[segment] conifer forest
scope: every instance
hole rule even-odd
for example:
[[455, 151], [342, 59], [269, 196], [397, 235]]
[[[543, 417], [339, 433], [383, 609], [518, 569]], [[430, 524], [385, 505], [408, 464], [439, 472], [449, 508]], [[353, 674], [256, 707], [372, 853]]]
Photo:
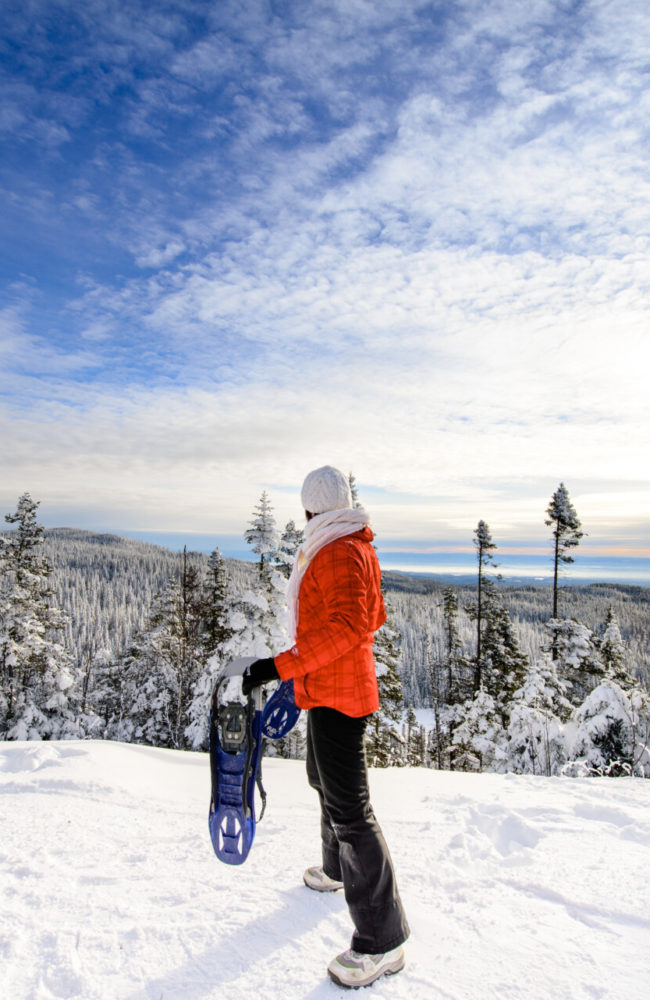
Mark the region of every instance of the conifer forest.
[[[375, 651], [381, 703], [367, 730], [368, 761], [376, 766], [411, 766], [549, 775], [650, 777], [650, 588], [605, 583], [576, 587], [560, 577], [583, 533], [564, 483], [559, 485], [546, 511], [554, 585], [507, 586], [496, 574], [498, 545], [485, 521], [479, 521], [472, 540], [476, 554], [476, 584], [461, 586], [385, 571], [382, 582], [389, 619], [376, 636]], [[162, 547], [117, 536], [64, 528], [45, 530], [38, 521], [38, 503], [26, 492], [5, 519], [8, 528], [0, 533], [0, 740], [107, 739], [196, 751], [208, 748], [211, 693], [224, 665], [238, 656], [271, 656], [290, 645], [285, 623], [284, 591], [302, 535], [294, 522], [278, 528], [268, 494], [263, 493], [243, 531], [252, 555], [250, 563], [225, 558], [219, 553], [173, 552]], [[269, 751], [292, 757], [304, 756], [304, 721]]]

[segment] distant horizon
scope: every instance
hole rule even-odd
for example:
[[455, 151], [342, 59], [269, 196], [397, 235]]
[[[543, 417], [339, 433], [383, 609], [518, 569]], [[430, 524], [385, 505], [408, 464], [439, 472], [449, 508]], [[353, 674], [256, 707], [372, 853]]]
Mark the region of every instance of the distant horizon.
[[[406, 550], [400, 550], [395, 542], [383, 544], [378, 538], [376, 546], [382, 570], [397, 572], [413, 576], [439, 577], [452, 582], [455, 576], [462, 585], [475, 573], [476, 556], [472, 549], [463, 545], [445, 547], [445, 551], [433, 554], [426, 552], [414, 553], [411, 546]], [[224, 557], [254, 563], [256, 558], [241, 536], [186, 532], [141, 531], [115, 528], [80, 528], [68, 525], [45, 526], [45, 531], [66, 530], [112, 535], [149, 543], [177, 552], [182, 552], [185, 546], [191, 551], [209, 554], [217, 547]], [[623, 584], [646, 587], [650, 586], [650, 558], [590, 555], [587, 545], [574, 551], [574, 562], [570, 567], [561, 569], [560, 586], [581, 586], [598, 583]], [[549, 555], [511, 554], [507, 547], [494, 553], [496, 565], [493, 570], [488, 567], [488, 575], [501, 575], [505, 585], [532, 584], [547, 586], [553, 581], [552, 558], [549, 542]], [[423, 543], [423, 547], [431, 547], [431, 543]]]

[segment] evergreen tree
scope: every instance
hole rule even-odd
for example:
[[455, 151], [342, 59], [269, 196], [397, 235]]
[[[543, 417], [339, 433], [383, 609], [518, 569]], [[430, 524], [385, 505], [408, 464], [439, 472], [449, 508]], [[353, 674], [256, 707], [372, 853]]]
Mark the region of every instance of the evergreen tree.
[[506, 735], [493, 699], [482, 687], [469, 702], [465, 704], [463, 719], [454, 731], [453, 742], [455, 747], [454, 764], [456, 769], [495, 771], [504, 771], [507, 762]]
[[223, 669], [224, 649], [234, 633], [228, 624], [231, 610], [230, 583], [220, 551], [215, 547], [209, 558], [201, 596], [202, 642], [204, 648], [200, 660], [201, 667], [192, 689], [191, 700], [187, 713], [188, 723], [185, 729], [185, 739], [193, 750], [207, 749], [209, 742], [209, 718], [211, 699], [217, 679]]
[[425, 748], [425, 740], [423, 737], [422, 728], [419, 724], [413, 706], [409, 706], [407, 710], [405, 728], [406, 765], [413, 767], [422, 766], [424, 762]]
[[289, 578], [294, 564], [296, 554], [303, 540], [303, 531], [297, 528], [294, 521], [290, 520], [286, 525], [284, 530], [281, 536], [275, 556], [275, 566], [279, 573], [287, 579]]
[[451, 586], [444, 589], [442, 605], [443, 613], [445, 648], [444, 670], [446, 677], [444, 695], [440, 699], [451, 705], [465, 701], [470, 694], [471, 682], [471, 665], [463, 653], [458, 624], [459, 606], [458, 599], [455, 591]]
[[553, 495], [547, 511], [548, 518], [545, 522], [547, 526], [553, 526], [554, 553], [553, 557], [554, 573], [553, 596], [553, 608], [552, 617], [557, 619], [558, 605], [558, 586], [559, 572], [561, 564], [569, 564], [575, 562], [567, 550], [576, 547], [583, 536], [580, 523], [564, 483], [561, 483]]
[[278, 560], [277, 551], [278, 535], [271, 505], [265, 491], [256, 509], [251, 528], [246, 530], [244, 537], [255, 553], [260, 556], [257, 586], [245, 590], [233, 600], [227, 625], [232, 633], [224, 648], [224, 655], [229, 659], [246, 656], [269, 657], [286, 647], [288, 642], [286, 602], [286, 579], [275, 567]]
[[254, 510], [254, 515], [249, 527], [244, 534], [245, 539], [254, 553], [260, 556], [259, 569], [261, 579], [267, 578], [269, 558], [276, 553], [279, 540], [272, 508], [267, 492], [263, 491], [259, 501]]
[[307, 739], [306, 738], [306, 721], [304, 713], [298, 719], [297, 723], [286, 736], [276, 741], [267, 740], [267, 754], [270, 750], [272, 756], [274, 751], [276, 756], [286, 759], [299, 760], [304, 760], [306, 756]]
[[471, 662], [463, 655], [458, 626], [458, 599], [453, 587], [446, 587], [443, 593], [443, 652], [434, 650], [431, 640], [427, 641], [427, 661], [429, 665], [432, 704], [434, 712], [435, 728], [429, 735], [428, 748], [430, 758], [438, 769], [450, 766], [450, 754], [454, 729], [462, 717], [462, 706], [473, 690], [473, 670]]
[[474, 675], [474, 693], [478, 692], [482, 683], [482, 646], [486, 593], [489, 582], [486, 578], [485, 571], [488, 566], [497, 567], [493, 560], [493, 553], [497, 547], [493, 542], [488, 525], [481, 519], [474, 533], [474, 544], [476, 551], [478, 564], [477, 603], [468, 610], [469, 614], [476, 622], [476, 653]]
[[486, 580], [484, 584], [484, 628], [482, 640], [481, 665], [481, 675], [484, 688], [492, 697], [504, 728], [508, 726], [511, 703], [515, 692], [522, 685], [528, 666], [527, 659], [520, 649], [513, 628], [508, 611], [502, 603], [492, 581]]
[[125, 652], [118, 656], [112, 654], [107, 650], [103, 650], [93, 663], [94, 683], [90, 697], [93, 710], [99, 720], [101, 735], [105, 738], [112, 738], [115, 734], [115, 729], [123, 713], [123, 676]]
[[[608, 776], [631, 775], [639, 762], [636, 758], [637, 750], [638, 722], [631, 700], [625, 691], [613, 680], [606, 680], [595, 688], [574, 712], [573, 721], [577, 729], [571, 752], [572, 767], [568, 773], [580, 774], [583, 770], [587, 773]], [[641, 752], [645, 751], [647, 760], [647, 746]]]
[[[64, 615], [55, 607], [49, 581], [51, 568], [43, 553], [44, 530], [37, 520], [38, 503], [26, 492], [19, 498], [16, 511], [5, 516], [5, 522], [17, 526], [0, 540], [0, 738], [16, 740], [34, 739], [78, 738], [84, 735], [83, 718], [80, 712], [80, 692], [74, 673], [72, 659], [62, 645], [61, 636], [65, 626]], [[86, 720], [92, 729], [93, 719], [87, 715]]]
[[358, 489], [355, 476], [351, 471], [348, 475], [348, 479], [349, 483], [351, 496], [352, 500], [352, 507], [357, 508], [361, 507], [359, 500], [359, 496]]
[[375, 635], [374, 652], [380, 704], [379, 710], [373, 715], [368, 727], [366, 740], [369, 762], [375, 766], [385, 767], [402, 762], [401, 742], [398, 737], [398, 725], [402, 715], [403, 697], [402, 685], [398, 669], [400, 635], [392, 623], [392, 613], [389, 602], [386, 602], [387, 620]]
[[565, 695], [566, 685], [558, 678], [555, 661], [547, 654], [543, 655], [529, 666], [522, 688], [515, 692], [511, 707], [508, 729], [508, 770], [517, 773], [541, 774], [549, 776], [559, 774], [566, 760], [563, 725], [561, 720], [567, 718], [572, 708]]
[[581, 704], [589, 693], [597, 686], [604, 676], [604, 668], [597, 649], [596, 638], [590, 629], [573, 619], [565, 620], [550, 619], [545, 626], [549, 640], [545, 651], [550, 653], [555, 660], [559, 677], [567, 683], [567, 693], [571, 704], [575, 707]]
[[615, 680], [623, 689], [628, 689], [635, 684], [629, 672], [627, 665], [627, 648], [622, 638], [617, 617], [611, 606], [607, 613], [603, 637], [598, 642], [598, 647], [607, 679]]

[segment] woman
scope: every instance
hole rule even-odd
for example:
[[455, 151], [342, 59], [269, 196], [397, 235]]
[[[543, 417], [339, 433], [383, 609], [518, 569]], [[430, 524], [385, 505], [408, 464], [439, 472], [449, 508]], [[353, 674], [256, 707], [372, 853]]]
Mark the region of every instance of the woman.
[[304, 875], [305, 885], [320, 892], [343, 888], [355, 929], [350, 949], [335, 957], [327, 968], [332, 979], [342, 986], [366, 986], [383, 975], [398, 972], [404, 965], [403, 944], [409, 933], [388, 850], [370, 802], [364, 736], [368, 717], [380, 707], [372, 646], [375, 632], [387, 618], [380, 589], [380, 572], [366, 510], [353, 507], [348, 478], [330, 465], [310, 472], [302, 487], [301, 497], [307, 520], [303, 542], [297, 554], [287, 593], [293, 647], [273, 657], [254, 662], [244, 677], [244, 693], [275, 678], [293, 679], [297, 706], [308, 711], [307, 736], [307, 771], [309, 783], [319, 794], [321, 809], [322, 865], [309, 868]]

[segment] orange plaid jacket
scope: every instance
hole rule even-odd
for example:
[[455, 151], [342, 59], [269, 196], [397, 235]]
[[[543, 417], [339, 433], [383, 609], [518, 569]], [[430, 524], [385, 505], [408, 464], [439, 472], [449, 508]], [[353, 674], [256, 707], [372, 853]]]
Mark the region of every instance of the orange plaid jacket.
[[281, 680], [293, 678], [296, 704], [303, 709], [323, 706], [333, 708], [349, 716], [360, 717], [374, 712], [380, 707], [373, 653], [374, 634], [387, 618], [380, 588], [381, 576], [376, 554], [372, 546], [373, 532], [367, 528], [329, 543], [316, 554], [305, 572], [300, 586], [297, 635], [294, 647], [273, 657]]

